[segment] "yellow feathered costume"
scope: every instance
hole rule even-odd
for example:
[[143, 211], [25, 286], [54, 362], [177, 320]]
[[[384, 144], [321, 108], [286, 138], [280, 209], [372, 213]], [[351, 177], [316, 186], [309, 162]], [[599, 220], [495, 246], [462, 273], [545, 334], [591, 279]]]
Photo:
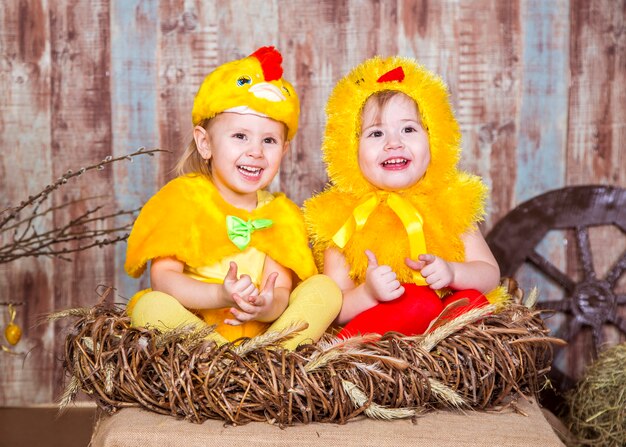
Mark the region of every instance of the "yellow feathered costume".
[[[329, 99], [326, 110], [327, 120], [322, 149], [331, 184], [326, 190], [305, 202], [305, 216], [318, 268], [323, 268], [323, 253], [329, 247], [339, 248], [351, 268], [350, 275], [356, 284], [364, 283], [368, 262], [364, 252], [367, 248], [375, 253], [380, 264], [390, 265], [396, 273], [400, 282], [415, 283], [415, 272], [405, 265], [404, 259], [411, 256], [407, 226], [385, 200], [386, 195], [366, 180], [359, 169], [358, 151], [362, 109], [367, 99], [376, 92], [390, 90], [402, 92], [414, 100], [418, 106], [423, 124], [429, 135], [431, 161], [423, 178], [416, 184], [404, 190], [394, 191], [406, 210], [415, 209], [423, 220], [423, 236], [428, 253], [436, 255], [448, 261], [459, 262], [464, 260], [464, 247], [461, 236], [473, 228], [483, 217], [486, 188], [478, 177], [460, 171], [457, 166], [460, 155], [460, 130], [451, 108], [447, 88], [441, 79], [411, 59], [399, 57], [382, 58], [376, 57], [364, 62], [338, 82]], [[337, 246], [336, 235], [344, 225], [354, 219], [355, 210], [371, 196], [377, 197], [378, 202], [361, 229], [354, 229], [343, 248]], [[499, 288], [487, 295], [491, 302], [504, 299], [505, 292]], [[391, 74], [391, 80], [382, 81]]]
[[130, 276], [139, 277], [143, 272], [149, 260], [160, 257], [173, 257], [193, 268], [211, 265], [226, 257], [239, 253], [240, 249], [227, 237], [226, 216], [233, 215], [245, 221], [259, 219], [270, 219], [274, 222], [271, 227], [252, 232], [249, 244], [296, 273], [299, 279], [303, 280], [317, 273], [308, 244], [307, 236], [300, 209], [282, 193], [275, 193], [272, 201], [250, 212], [233, 206], [224, 200], [210, 180], [200, 175], [187, 175], [173, 180], [166, 185], [146, 203], [136, 221], [129, 239], [125, 269]]

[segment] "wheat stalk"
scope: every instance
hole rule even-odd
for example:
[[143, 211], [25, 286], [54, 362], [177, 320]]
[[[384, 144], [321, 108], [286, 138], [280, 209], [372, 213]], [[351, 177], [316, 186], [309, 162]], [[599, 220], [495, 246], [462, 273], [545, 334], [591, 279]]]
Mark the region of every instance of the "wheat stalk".
[[389, 408], [381, 406], [373, 402], [369, 402], [369, 400], [363, 391], [358, 388], [355, 384], [347, 380], [342, 380], [341, 382], [344, 390], [356, 407], [360, 408], [367, 405], [363, 412], [369, 417], [375, 419], [387, 420], [407, 418], [415, 415], [415, 410], [404, 408]]

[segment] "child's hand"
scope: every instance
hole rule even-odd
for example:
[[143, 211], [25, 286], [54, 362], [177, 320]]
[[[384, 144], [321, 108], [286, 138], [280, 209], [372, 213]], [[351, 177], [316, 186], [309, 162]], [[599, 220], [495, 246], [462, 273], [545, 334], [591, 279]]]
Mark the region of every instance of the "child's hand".
[[366, 277], [365, 286], [369, 293], [378, 301], [390, 301], [399, 298], [404, 292], [404, 288], [397, 279], [396, 273], [387, 265], [379, 265], [376, 256], [370, 250], [366, 250], [365, 253], [368, 259], [368, 265], [366, 273]]
[[423, 254], [418, 256], [418, 261], [407, 258], [405, 260], [406, 265], [412, 269], [420, 272], [428, 284], [431, 289], [437, 290], [446, 287], [452, 283], [454, 279], [454, 272], [452, 266], [452, 264], [436, 256], [429, 254]]
[[259, 320], [269, 308], [271, 310], [274, 299], [274, 289], [278, 273], [274, 272], [268, 276], [266, 283], [260, 294], [251, 295], [244, 297], [236, 293], [232, 295], [237, 306], [230, 309], [235, 319], [227, 319], [223, 322], [234, 326], [243, 324], [245, 322], [253, 320]]
[[237, 295], [243, 299], [247, 299], [251, 296], [258, 295], [258, 291], [251, 279], [249, 275], [243, 275], [239, 278], [237, 278], [237, 274], [238, 268], [236, 262], [230, 262], [228, 271], [224, 279], [223, 286], [223, 297], [226, 302], [231, 302], [236, 303], [234, 296]]

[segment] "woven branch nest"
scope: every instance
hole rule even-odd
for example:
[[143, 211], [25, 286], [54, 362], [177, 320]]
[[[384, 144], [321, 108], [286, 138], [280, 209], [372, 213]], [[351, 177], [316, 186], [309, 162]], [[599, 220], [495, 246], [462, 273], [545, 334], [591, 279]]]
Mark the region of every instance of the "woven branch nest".
[[165, 333], [153, 329], [131, 328], [123, 309], [102, 302], [90, 309], [74, 309], [56, 314], [51, 318], [79, 317], [66, 339], [64, 367], [70, 378], [60, 405], [64, 408], [81, 389], [93, 398], [99, 407], [111, 414], [121, 407], [137, 407], [199, 423], [207, 419], [221, 419], [234, 425], [258, 420], [285, 426], [299, 423], [322, 422], [343, 423], [359, 415], [387, 419], [411, 417], [436, 408], [492, 409], [505, 403], [506, 398], [516, 393], [535, 395], [552, 363], [552, 345], [560, 340], [550, 338], [538, 311], [513, 303], [496, 313], [493, 307], [474, 310], [432, 329], [428, 335], [408, 337], [395, 333], [378, 336], [356, 337], [342, 341], [328, 335], [316, 344], [300, 346], [295, 352], [282, 349], [278, 344], [299, 328], [293, 328], [282, 333], [268, 334], [220, 346], [203, 338], [213, 329], [194, 331], [183, 328]]

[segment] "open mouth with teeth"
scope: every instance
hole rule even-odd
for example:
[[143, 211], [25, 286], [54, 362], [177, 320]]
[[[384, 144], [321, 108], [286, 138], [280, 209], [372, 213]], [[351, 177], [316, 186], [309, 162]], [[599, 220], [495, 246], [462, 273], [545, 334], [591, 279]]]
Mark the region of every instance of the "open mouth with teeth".
[[256, 180], [260, 178], [263, 172], [263, 168], [243, 165], [238, 165], [237, 167], [238, 171], [242, 174], [243, 177], [249, 180]]
[[397, 157], [399, 158], [393, 158], [386, 160], [385, 161], [381, 163], [381, 165], [384, 169], [391, 170], [400, 170], [405, 168], [410, 162], [411, 161], [405, 158]]

